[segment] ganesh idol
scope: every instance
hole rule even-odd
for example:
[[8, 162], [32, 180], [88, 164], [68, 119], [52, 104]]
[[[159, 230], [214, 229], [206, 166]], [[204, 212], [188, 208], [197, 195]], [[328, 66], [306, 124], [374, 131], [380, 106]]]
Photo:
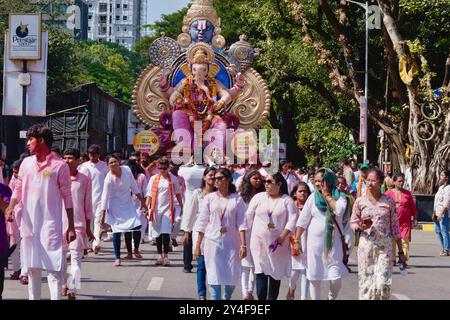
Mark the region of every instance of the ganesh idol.
[[269, 115], [271, 97], [266, 84], [260, 75], [250, 67], [259, 50], [253, 48], [244, 35], [238, 41], [227, 48], [225, 39], [221, 34], [221, 22], [213, 6], [213, 0], [194, 0], [183, 21], [182, 32], [175, 41], [163, 34], [149, 47], [149, 55], [152, 62], [142, 73], [138, 79], [133, 94], [134, 113], [140, 121], [150, 126], [160, 139], [160, 152], [167, 152], [171, 147], [170, 136], [177, 144], [183, 144], [185, 148], [194, 150], [194, 132], [203, 134], [203, 145], [213, 145], [213, 150], [218, 150], [221, 155], [225, 153], [226, 129], [256, 129], [266, 122]]

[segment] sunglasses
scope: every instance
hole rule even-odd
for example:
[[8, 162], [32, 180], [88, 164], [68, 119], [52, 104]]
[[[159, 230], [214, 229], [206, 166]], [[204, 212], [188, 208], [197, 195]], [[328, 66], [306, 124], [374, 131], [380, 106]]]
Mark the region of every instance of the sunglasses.
[[272, 180], [269, 179], [265, 181], [265, 184], [272, 184], [276, 183]]

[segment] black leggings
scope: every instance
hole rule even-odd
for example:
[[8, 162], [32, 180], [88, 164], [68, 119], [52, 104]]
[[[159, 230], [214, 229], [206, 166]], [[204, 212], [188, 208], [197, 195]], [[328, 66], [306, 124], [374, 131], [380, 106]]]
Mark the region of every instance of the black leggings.
[[2, 300], [2, 295], [4, 287], [4, 283], [5, 273], [4, 267], [0, 262], [0, 300]]
[[170, 234], [160, 234], [159, 237], [156, 238], [157, 250], [158, 254], [162, 254], [163, 252], [163, 244], [164, 246], [164, 252], [166, 255], [169, 251], [170, 241]]
[[134, 245], [134, 249], [137, 251], [139, 248], [141, 237], [141, 231], [135, 231], [131, 232], [128, 232], [124, 233], [126, 248], [127, 248], [127, 252], [130, 253], [132, 252], [132, 240], [133, 238]]
[[274, 279], [270, 276], [260, 273], [261, 274], [256, 274], [256, 285], [257, 295], [259, 300], [277, 300], [279, 293], [280, 286], [281, 282], [280, 280], [276, 280]]

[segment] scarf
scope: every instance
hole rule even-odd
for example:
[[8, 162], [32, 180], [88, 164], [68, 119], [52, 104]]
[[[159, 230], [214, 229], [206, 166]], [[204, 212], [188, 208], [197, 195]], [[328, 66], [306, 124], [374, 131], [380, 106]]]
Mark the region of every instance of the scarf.
[[[323, 196], [321, 192], [315, 192], [315, 204], [318, 209], [323, 212], [326, 212], [325, 227], [326, 234], [325, 239], [325, 257], [327, 257], [331, 251], [333, 243], [333, 239], [335, 214], [333, 210], [329, 206]], [[323, 178], [325, 182], [329, 186], [331, 195], [334, 200], [337, 201], [342, 197], [347, 197], [348, 201], [347, 202], [346, 211], [343, 218], [348, 217], [351, 212], [351, 204], [349, 199], [351, 196], [337, 189], [338, 181], [336, 176], [332, 170], [325, 168], [325, 173]]]
[[[158, 191], [159, 182], [162, 175], [160, 172], [156, 177], [153, 183], [152, 188], [152, 199], [150, 217], [150, 221], [153, 222], [154, 220], [155, 212], [157, 203]], [[173, 201], [173, 188], [170, 174], [168, 174], [169, 191], [170, 203], [170, 213], [171, 223], [174, 224], [175, 216]]]

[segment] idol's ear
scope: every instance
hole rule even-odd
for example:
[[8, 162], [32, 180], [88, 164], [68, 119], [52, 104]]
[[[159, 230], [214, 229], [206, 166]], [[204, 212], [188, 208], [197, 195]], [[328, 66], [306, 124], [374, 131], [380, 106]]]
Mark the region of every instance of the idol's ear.
[[192, 75], [191, 71], [187, 63], [183, 63], [185, 64], [181, 65], [180, 69], [183, 73], [184, 75], [188, 77]]
[[211, 78], [215, 78], [215, 77], [218, 73], [220, 71], [220, 67], [216, 64], [214, 63], [210, 65], [209, 70], [209, 77]]

